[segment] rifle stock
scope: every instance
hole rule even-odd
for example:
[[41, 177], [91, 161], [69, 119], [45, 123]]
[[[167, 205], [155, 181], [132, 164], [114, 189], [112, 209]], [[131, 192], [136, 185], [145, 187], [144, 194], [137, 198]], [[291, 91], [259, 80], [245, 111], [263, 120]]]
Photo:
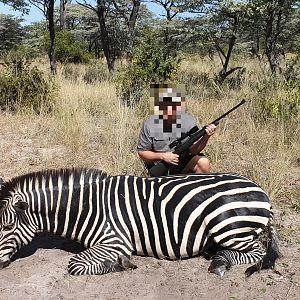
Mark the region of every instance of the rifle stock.
[[[206, 125], [199, 129], [198, 131], [194, 132], [189, 135], [187, 133], [186, 137], [187, 141], [181, 142], [182, 140], [180, 139], [173, 152], [174, 153], [180, 155], [186, 152], [189, 148], [189, 147], [206, 134], [205, 130], [207, 125]], [[163, 176], [167, 174], [170, 165], [164, 161], [160, 161], [155, 165], [148, 170], [150, 176], [155, 177]], [[213, 124], [217, 126], [221, 120], [233, 111], [246, 102], [247, 101], [243, 99], [240, 103], [219, 117], [209, 124]]]

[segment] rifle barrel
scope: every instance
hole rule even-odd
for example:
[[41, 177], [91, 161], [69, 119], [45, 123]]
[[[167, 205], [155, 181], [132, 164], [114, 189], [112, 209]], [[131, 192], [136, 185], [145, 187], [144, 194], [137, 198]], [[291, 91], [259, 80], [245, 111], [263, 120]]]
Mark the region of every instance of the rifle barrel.
[[246, 101], [244, 98], [241, 102], [226, 112], [222, 115], [212, 122], [212, 124], [217, 125], [218, 125], [219, 121], [225, 117], [240, 106], [244, 104]]

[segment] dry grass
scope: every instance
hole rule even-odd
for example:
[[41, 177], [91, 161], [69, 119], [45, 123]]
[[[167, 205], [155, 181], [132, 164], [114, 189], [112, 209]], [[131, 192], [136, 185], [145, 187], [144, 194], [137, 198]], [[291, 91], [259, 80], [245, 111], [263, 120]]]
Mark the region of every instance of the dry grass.
[[[57, 79], [61, 87], [59, 96], [56, 102], [54, 114], [45, 116], [38, 116], [30, 114], [13, 114], [1, 113], [0, 123], [2, 136], [10, 136], [16, 139], [28, 139], [33, 150], [29, 157], [24, 154], [23, 160], [13, 159], [11, 155], [5, 156], [12, 151], [5, 143], [1, 143], [1, 152], [5, 157], [0, 164], [0, 170], [10, 170], [7, 174], [0, 173], [4, 177], [21, 174], [35, 169], [79, 166], [100, 168], [110, 174], [132, 174], [139, 175], [143, 172], [142, 164], [138, 158], [135, 150], [141, 125], [148, 112], [146, 98], [135, 108], [121, 106], [118, 100], [113, 82], [107, 81], [92, 85], [85, 83], [82, 78], [85, 66], [78, 66], [79, 75], [76, 80], [65, 79], [63, 72], [59, 72]], [[193, 61], [182, 61], [182, 81], [192, 86], [193, 90], [188, 98], [188, 110], [198, 118], [201, 125], [208, 123], [236, 104], [243, 98], [248, 99], [248, 103], [240, 108], [221, 123], [216, 134], [212, 138], [206, 150], [212, 162], [213, 171], [236, 172], [248, 176], [264, 187], [274, 200], [285, 188], [290, 177], [290, 169], [296, 166], [296, 162], [299, 157], [300, 142], [299, 137], [300, 128], [299, 121], [290, 121], [276, 120], [264, 121], [253, 114], [254, 104], [251, 100], [259, 95], [253, 86], [268, 76], [265, 66], [253, 61], [245, 61], [244, 65], [247, 69], [240, 87], [233, 89], [229, 87], [219, 88], [211, 82], [218, 65], [216, 61], [194, 59]], [[288, 131], [289, 126], [293, 128], [294, 136]], [[46, 149], [42, 156], [37, 149]], [[186, 82], [190, 78], [197, 83]], [[51, 155], [45, 155], [45, 151], [51, 153]]]

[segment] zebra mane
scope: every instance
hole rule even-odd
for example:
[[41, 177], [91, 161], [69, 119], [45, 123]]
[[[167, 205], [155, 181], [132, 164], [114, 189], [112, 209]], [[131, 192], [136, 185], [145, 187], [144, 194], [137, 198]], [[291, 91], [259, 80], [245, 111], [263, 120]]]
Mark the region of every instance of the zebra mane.
[[[5, 181], [1, 187], [0, 192], [0, 201], [6, 199], [10, 194], [10, 192], [19, 186], [23, 186], [24, 181], [31, 179], [36, 180], [34, 179], [39, 179], [52, 177], [52, 179], [59, 177], [68, 177], [73, 174], [79, 176], [82, 174], [86, 177], [92, 176], [100, 179], [104, 179], [108, 177], [107, 173], [101, 170], [97, 169], [90, 168], [92, 169], [86, 168], [62, 168], [60, 169], [49, 169], [33, 172], [18, 176], [13, 178], [8, 181]], [[1, 209], [1, 203], [0, 206]]]

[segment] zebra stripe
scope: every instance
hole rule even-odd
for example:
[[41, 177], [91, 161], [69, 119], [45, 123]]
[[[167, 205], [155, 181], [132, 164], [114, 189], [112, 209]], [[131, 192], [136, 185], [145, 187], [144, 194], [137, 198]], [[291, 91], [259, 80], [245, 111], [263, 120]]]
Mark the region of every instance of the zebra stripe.
[[[53, 170], [28, 174], [20, 177], [14, 178], [9, 183], [4, 183], [0, 191], [0, 225], [15, 224], [16, 228], [12, 231], [0, 229], [0, 267], [6, 266], [11, 256], [22, 246], [28, 243], [38, 231], [46, 230], [61, 236], [75, 240], [83, 244], [87, 249], [71, 258], [69, 268], [70, 274], [102, 274], [112, 271], [119, 271], [133, 266], [129, 260], [132, 254], [151, 256], [159, 258], [178, 259], [196, 256], [216, 245], [225, 248], [215, 255], [209, 270], [220, 275], [233, 264], [254, 262], [262, 260], [264, 268], [270, 265], [256, 240], [259, 234], [267, 228], [274, 242], [271, 247], [279, 253], [276, 244], [276, 232], [273, 224], [270, 204], [266, 193], [252, 181], [242, 176], [224, 173], [180, 175], [155, 178], [145, 178], [130, 176], [108, 176], [97, 170], [79, 169]], [[277, 253], [270, 261], [275, 262]]]
[[80, 188], [79, 202], [78, 207], [78, 211], [77, 216], [73, 230], [71, 236], [72, 239], [75, 239], [78, 225], [82, 214], [83, 208], [83, 199], [84, 181], [84, 173], [81, 173], [79, 182]]

